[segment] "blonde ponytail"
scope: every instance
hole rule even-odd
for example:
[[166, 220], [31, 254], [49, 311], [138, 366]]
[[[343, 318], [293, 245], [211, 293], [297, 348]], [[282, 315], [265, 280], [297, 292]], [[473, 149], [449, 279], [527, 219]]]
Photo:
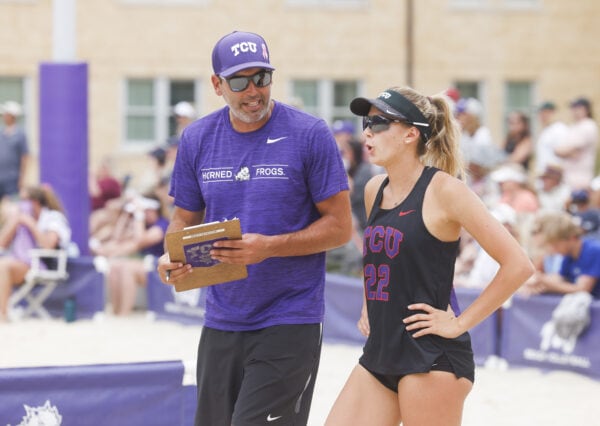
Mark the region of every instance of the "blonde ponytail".
[[438, 168], [453, 176], [464, 179], [465, 173], [463, 162], [460, 150], [460, 132], [458, 124], [454, 118], [450, 106], [443, 95], [436, 95], [432, 97], [427, 97], [420, 94], [413, 89], [408, 87], [393, 89], [408, 99], [418, 108], [428, 121], [431, 127], [431, 135], [426, 144], [422, 138], [417, 152], [426, 165]]

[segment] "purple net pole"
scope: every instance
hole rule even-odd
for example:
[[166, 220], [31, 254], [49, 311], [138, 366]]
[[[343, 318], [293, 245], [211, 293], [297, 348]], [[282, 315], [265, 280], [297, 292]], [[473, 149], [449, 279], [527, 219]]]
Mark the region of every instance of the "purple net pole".
[[40, 130], [40, 181], [51, 185], [59, 196], [64, 206], [73, 232], [72, 239], [78, 246], [81, 254], [88, 254], [89, 220], [90, 207], [88, 187], [88, 67], [86, 63], [41, 63], [40, 68], [40, 100], [39, 104]]

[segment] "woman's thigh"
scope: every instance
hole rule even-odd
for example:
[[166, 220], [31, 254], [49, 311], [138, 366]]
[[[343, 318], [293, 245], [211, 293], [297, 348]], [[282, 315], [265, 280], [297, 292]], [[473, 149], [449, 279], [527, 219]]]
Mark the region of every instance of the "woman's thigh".
[[472, 387], [472, 383], [466, 378], [457, 379], [453, 373], [441, 371], [432, 371], [428, 373], [406, 375], [399, 381], [398, 392], [398, 401], [400, 409], [400, 413], [404, 426], [457, 426], [461, 424], [464, 402]]
[[348, 425], [359, 426], [397, 426], [400, 422], [397, 394], [384, 386], [361, 365], [357, 365], [352, 372], [334, 404], [326, 421], [326, 426]]

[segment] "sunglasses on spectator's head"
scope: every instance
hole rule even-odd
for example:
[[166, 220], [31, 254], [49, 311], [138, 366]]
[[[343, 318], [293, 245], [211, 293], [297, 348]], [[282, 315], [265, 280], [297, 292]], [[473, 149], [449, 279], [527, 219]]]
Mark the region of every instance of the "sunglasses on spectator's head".
[[381, 115], [374, 115], [370, 116], [363, 116], [363, 131], [367, 128], [371, 129], [372, 133], [377, 133], [382, 132], [388, 130], [391, 124], [395, 122], [399, 123], [404, 121], [396, 119], [392, 119]]
[[224, 79], [227, 81], [230, 88], [233, 92], [241, 92], [247, 89], [251, 80], [257, 88], [262, 88], [267, 86], [271, 84], [272, 76], [272, 71], [262, 70], [255, 74], [248, 76], [233, 76]]

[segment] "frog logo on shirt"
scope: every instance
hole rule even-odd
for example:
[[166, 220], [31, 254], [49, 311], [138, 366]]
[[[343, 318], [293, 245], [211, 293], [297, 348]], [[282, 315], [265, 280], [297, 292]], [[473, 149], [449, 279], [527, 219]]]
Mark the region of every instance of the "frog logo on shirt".
[[249, 181], [250, 179], [250, 172], [248, 167], [242, 167], [239, 172], [235, 175], [235, 180], [238, 181]]

